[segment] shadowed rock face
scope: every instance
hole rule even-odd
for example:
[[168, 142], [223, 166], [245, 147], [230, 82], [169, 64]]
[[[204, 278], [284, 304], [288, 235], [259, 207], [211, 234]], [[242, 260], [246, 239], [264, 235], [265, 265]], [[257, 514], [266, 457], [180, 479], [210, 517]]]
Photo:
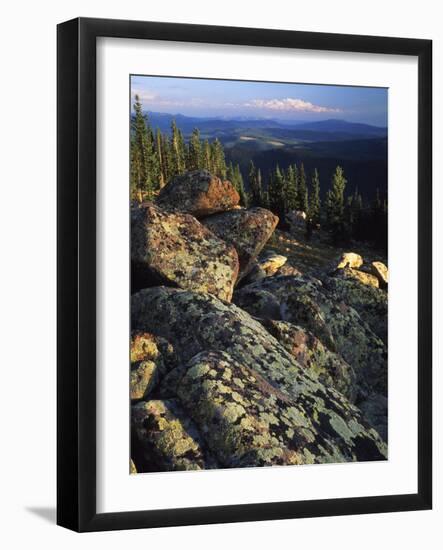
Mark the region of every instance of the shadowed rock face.
[[204, 449], [204, 445], [195, 425], [184, 412], [181, 406], [175, 400], [153, 400], [145, 402], [141, 402], [132, 407], [132, 422], [133, 432], [142, 451], [138, 457], [137, 472], [155, 471], [182, 470], [197, 470], [215, 467], [215, 463]]
[[238, 257], [235, 249], [213, 234], [193, 217], [187, 214], [165, 212], [150, 203], [131, 209], [131, 252], [133, 283], [133, 290], [144, 288], [158, 284], [165, 284], [212, 294], [224, 300], [230, 301], [238, 272]]
[[174, 209], [191, 214], [197, 218], [228, 210], [238, 205], [240, 198], [237, 191], [229, 181], [223, 181], [219, 178], [204, 170], [197, 170], [176, 177], [164, 187], [162, 188], [156, 201], [158, 205], [165, 209]]
[[355, 369], [359, 391], [358, 399], [365, 399], [370, 393], [377, 392], [385, 394], [387, 390], [387, 350], [382, 340], [372, 331], [370, 327], [354, 308], [349, 306], [343, 298], [331, 291], [317, 279], [310, 277], [273, 276], [249, 285], [236, 292], [235, 302], [240, 303], [242, 308], [256, 315], [254, 306], [247, 303], [248, 294], [254, 291], [264, 291], [273, 295], [280, 305], [280, 319], [298, 325], [314, 334], [329, 350], [340, 354], [344, 360]]
[[[252, 400], [259, 408], [262, 379], [269, 384], [267, 388], [268, 394], [283, 395], [292, 403], [287, 406], [296, 408], [295, 416], [307, 430], [293, 435], [294, 447], [283, 437], [282, 446], [276, 443], [277, 454], [272, 450], [270, 454], [252, 455], [251, 462], [244, 458], [243, 451], [236, 455], [236, 459], [251, 464], [265, 460], [270, 464], [274, 460], [281, 460], [285, 463], [305, 463], [300, 461], [380, 460], [386, 458], [386, 447], [376, 432], [365, 423], [359, 411], [343, 396], [332, 388], [327, 388], [298, 363], [272, 335], [244, 311], [232, 304], [225, 303], [212, 296], [181, 290], [162, 287], [142, 290], [132, 297], [133, 327], [160, 335], [168, 339], [183, 361], [192, 360], [198, 353], [208, 351], [229, 353], [229, 359], [223, 356], [220, 366], [214, 365], [221, 357], [209, 359], [212, 365], [207, 372], [215, 370], [214, 381], [223, 375], [227, 361], [231, 369], [237, 368], [247, 382], [240, 375], [231, 378], [236, 389], [241, 383], [252, 386], [246, 392], [257, 392]], [[183, 366], [170, 372], [161, 385], [162, 396], [172, 390], [177, 394], [184, 407], [198, 425], [203, 435], [204, 419], [191, 412], [191, 401], [187, 400], [186, 393], [190, 393], [192, 384], [182, 378]], [[301, 457], [300, 452], [304, 438], [313, 438], [312, 446], [307, 448], [311, 454]], [[211, 379], [194, 382], [197, 391], [206, 392], [211, 385]], [[218, 406], [211, 401], [211, 394], [206, 393], [202, 403], [208, 401], [208, 406], [213, 412]], [[217, 453], [219, 447], [209, 442], [210, 451]], [[259, 418], [254, 429], [257, 433], [262, 429]], [[276, 417], [274, 396], [265, 407], [273, 405]], [[325, 445], [315, 443], [315, 433]], [[285, 448], [291, 450], [295, 454], [286, 454]], [[235, 445], [228, 448], [231, 453]], [[287, 412], [281, 414], [287, 418]]]
[[265, 209], [259, 207], [248, 209], [238, 209], [205, 218], [202, 223], [220, 238], [236, 248], [239, 257], [240, 269], [238, 280], [245, 276], [254, 266], [254, 261], [257, 257], [272, 234], [278, 222], [278, 217], [271, 212]]

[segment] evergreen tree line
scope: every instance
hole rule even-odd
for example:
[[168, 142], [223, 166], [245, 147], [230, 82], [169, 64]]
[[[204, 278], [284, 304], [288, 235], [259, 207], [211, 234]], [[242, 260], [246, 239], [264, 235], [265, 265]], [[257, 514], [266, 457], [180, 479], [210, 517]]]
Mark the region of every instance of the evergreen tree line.
[[249, 167], [246, 188], [243, 176], [238, 164], [226, 163], [223, 146], [217, 138], [212, 141], [201, 139], [199, 129], [194, 129], [187, 143], [173, 120], [170, 135], [152, 129], [147, 116], [143, 114], [140, 100], [136, 95], [131, 130], [131, 198], [139, 201], [152, 199], [165, 184], [175, 176], [191, 170], [205, 169], [223, 179], [228, 179], [239, 193], [241, 206], [260, 206], [272, 210], [280, 219], [282, 225], [286, 224], [286, 217], [289, 212], [298, 210], [306, 213], [306, 231], [308, 238], [314, 229], [320, 225], [330, 231], [334, 244], [343, 243], [351, 239], [372, 241], [378, 246], [387, 248], [387, 202], [381, 199], [378, 189], [373, 203], [365, 203], [357, 189], [351, 194], [346, 193], [347, 180], [341, 167], [337, 166], [323, 201], [320, 194], [320, 178], [316, 168], [308, 178], [303, 164], [292, 164], [284, 171], [277, 165], [264, 179], [260, 169], [251, 161]]

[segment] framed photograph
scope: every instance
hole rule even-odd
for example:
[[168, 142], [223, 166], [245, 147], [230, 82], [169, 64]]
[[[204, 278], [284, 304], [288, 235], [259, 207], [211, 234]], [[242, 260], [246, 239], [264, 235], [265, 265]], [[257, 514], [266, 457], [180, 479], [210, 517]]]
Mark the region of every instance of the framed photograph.
[[431, 345], [432, 43], [428, 40], [81, 18], [58, 25], [58, 524], [76, 532], [430, 509], [432, 505]]

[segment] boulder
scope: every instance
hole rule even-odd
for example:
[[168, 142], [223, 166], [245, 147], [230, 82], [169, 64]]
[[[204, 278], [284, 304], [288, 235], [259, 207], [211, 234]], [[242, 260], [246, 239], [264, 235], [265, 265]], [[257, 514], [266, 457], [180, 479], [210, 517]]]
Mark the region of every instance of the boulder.
[[287, 213], [285, 218], [290, 227], [291, 233], [295, 229], [305, 229], [306, 225], [307, 216], [306, 212], [299, 210], [295, 210]]
[[379, 261], [375, 261], [371, 263], [371, 273], [378, 278], [380, 288], [387, 289], [388, 285], [388, 269], [386, 265]]
[[356, 376], [353, 368], [337, 354], [331, 351], [323, 345], [321, 341], [310, 332], [301, 327], [285, 321], [261, 320], [261, 324], [266, 328], [271, 335], [275, 337], [296, 360], [305, 369], [327, 387], [333, 387], [348, 398], [350, 402], [355, 402], [357, 393], [356, 382]]
[[354, 278], [345, 279], [338, 277], [328, 277], [323, 279], [324, 287], [331, 299], [339, 303], [344, 302], [358, 312], [361, 318], [380, 339], [387, 345], [388, 317], [388, 298], [387, 293], [375, 287], [367, 285]]
[[131, 458], [130, 461], [130, 474], [136, 474], [137, 472], [137, 470], [134, 462]]
[[245, 276], [253, 267], [255, 260], [271, 236], [278, 222], [278, 217], [268, 210], [256, 207], [258, 208], [234, 210], [221, 214], [217, 214], [204, 219], [202, 223], [217, 236], [236, 248], [238, 254], [240, 266], [238, 280]]
[[210, 468], [216, 465], [205, 450], [205, 446], [194, 423], [189, 418], [176, 400], [152, 400], [147, 402], [142, 401], [132, 407], [132, 427], [134, 439], [133, 445], [139, 448], [138, 472], [180, 470], [197, 470]]
[[225, 300], [230, 300], [239, 269], [238, 258], [235, 248], [219, 238], [189, 214], [164, 212], [152, 203], [145, 203], [141, 206], [131, 210], [131, 252], [133, 284], [133, 291], [138, 289], [160, 284], [165, 284], [211, 294]]
[[156, 201], [158, 205], [165, 209], [172, 209], [191, 214], [197, 218], [224, 211], [231, 209], [238, 205], [240, 198], [237, 191], [229, 181], [223, 181], [216, 176], [205, 170], [197, 170], [180, 175], [171, 180], [167, 185], [162, 188]]
[[301, 272], [299, 268], [292, 266], [287, 263], [280, 267], [273, 276], [301, 276], [303, 275], [302, 270]]
[[[316, 429], [304, 433], [305, 437], [313, 438], [311, 450], [311, 460], [319, 462], [347, 460], [378, 460], [386, 458], [386, 448], [376, 432], [365, 423], [359, 411], [341, 394], [331, 387], [326, 387], [306, 370], [297, 361], [261, 324], [235, 305], [223, 302], [210, 295], [164, 287], [145, 289], [132, 296], [132, 322], [134, 327], [161, 335], [172, 343], [183, 362], [189, 361], [202, 351], [229, 352], [230, 360], [258, 377], [251, 385], [260, 385], [261, 377], [277, 390], [287, 395], [296, 405], [296, 416], [303, 415], [309, 427], [313, 422]], [[179, 381], [183, 367], [177, 367], [166, 376], [161, 385], [161, 395], [165, 394], [172, 390], [178, 392], [180, 401], [191, 416], [191, 406], [184, 403], [186, 399]], [[205, 391], [212, 383], [208, 382], [197, 387]], [[316, 444], [317, 433], [321, 434]]]
[[131, 401], [135, 401], [147, 398], [149, 394], [153, 391], [161, 378], [172, 368], [176, 366], [176, 358], [171, 345], [164, 339], [145, 332], [137, 331], [133, 331], [131, 335], [131, 341], [130, 354], [131, 362], [130, 389]]
[[347, 304], [348, 297], [335, 294], [331, 291], [318, 279], [311, 277], [274, 276], [259, 281], [236, 291], [234, 301], [253, 315], [258, 315], [252, 297], [258, 292], [271, 293], [280, 305], [278, 319], [295, 324], [313, 333], [329, 350], [340, 354], [343, 359], [353, 367], [356, 373], [359, 394], [357, 398], [362, 399], [375, 391], [386, 395], [387, 385], [387, 349], [384, 343], [374, 332], [354, 308]]
[[374, 275], [361, 270], [355, 269], [347, 266], [341, 269], [338, 269], [332, 274], [336, 277], [343, 279], [350, 280], [354, 280], [359, 282], [365, 285], [370, 286], [375, 288], [379, 288], [379, 282], [378, 278]]
[[343, 253], [338, 262], [336, 269], [341, 269], [347, 267], [358, 269], [363, 263], [362, 257], [358, 254], [351, 252]]
[[251, 270], [244, 280], [247, 284], [275, 274], [287, 261], [287, 257], [273, 252], [269, 252], [264, 255], [260, 257], [255, 261]]
[[206, 351], [196, 355], [184, 368], [179, 368], [171, 382], [184, 408], [194, 421], [221, 467], [244, 467], [339, 462], [354, 460], [383, 459], [385, 450], [374, 430], [369, 435], [363, 426], [350, 419], [359, 412], [350, 406], [348, 424], [335, 410], [320, 409], [314, 413], [317, 405], [310, 405], [309, 400], [295, 399], [272, 385], [257, 372], [236, 360], [227, 352]]

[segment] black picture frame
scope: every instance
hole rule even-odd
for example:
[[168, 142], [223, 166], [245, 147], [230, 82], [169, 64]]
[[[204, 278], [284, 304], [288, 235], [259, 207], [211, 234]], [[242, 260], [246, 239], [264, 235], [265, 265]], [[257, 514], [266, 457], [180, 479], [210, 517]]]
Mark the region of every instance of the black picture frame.
[[[184, 24], [79, 18], [59, 24], [57, 31], [58, 62], [57, 137], [58, 222], [57, 267], [58, 271], [57, 382], [57, 524], [78, 532], [295, 518], [431, 509], [432, 502], [432, 207], [432, 42], [428, 40], [211, 26]], [[96, 509], [96, 187], [96, 41], [98, 37], [126, 38], [351, 52], [406, 55], [418, 57], [418, 358], [418, 490], [416, 494], [235, 505], [97, 514]]]

